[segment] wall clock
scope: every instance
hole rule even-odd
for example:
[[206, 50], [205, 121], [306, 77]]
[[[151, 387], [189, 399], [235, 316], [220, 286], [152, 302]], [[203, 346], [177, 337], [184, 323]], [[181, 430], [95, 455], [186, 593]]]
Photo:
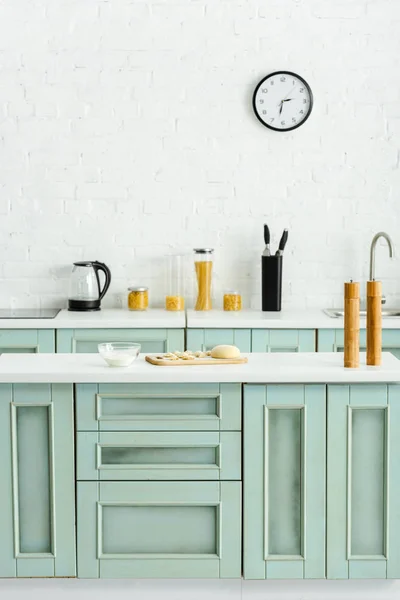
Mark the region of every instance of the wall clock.
[[289, 131], [295, 129], [304, 123], [310, 115], [313, 105], [313, 97], [311, 89], [307, 82], [301, 77], [293, 72], [285, 71], [277, 71], [267, 76], [259, 82], [254, 92], [253, 99], [253, 108], [256, 115], [260, 122], [265, 126], [276, 131]]

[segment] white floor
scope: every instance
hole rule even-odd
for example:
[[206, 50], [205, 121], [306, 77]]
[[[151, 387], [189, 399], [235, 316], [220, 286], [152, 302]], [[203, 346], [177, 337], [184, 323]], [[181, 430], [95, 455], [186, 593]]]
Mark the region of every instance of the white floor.
[[70, 600], [213, 600], [368, 600], [400, 600], [400, 581], [380, 581], [374, 580], [358, 582], [354, 581], [315, 581], [271, 582], [228, 580], [223, 581], [205, 580], [194, 581], [176, 580], [147, 581], [141, 580], [132, 581], [128, 580], [113, 581], [104, 580], [60, 580], [27, 579], [22, 580], [0, 580], [0, 600]]

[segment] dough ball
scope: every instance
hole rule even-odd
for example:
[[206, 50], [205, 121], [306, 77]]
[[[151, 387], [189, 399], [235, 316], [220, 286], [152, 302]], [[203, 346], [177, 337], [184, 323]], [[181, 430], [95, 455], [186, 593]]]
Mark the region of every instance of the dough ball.
[[232, 359], [240, 357], [240, 350], [236, 346], [228, 345], [219, 345], [214, 347], [211, 351], [211, 357], [221, 359]]

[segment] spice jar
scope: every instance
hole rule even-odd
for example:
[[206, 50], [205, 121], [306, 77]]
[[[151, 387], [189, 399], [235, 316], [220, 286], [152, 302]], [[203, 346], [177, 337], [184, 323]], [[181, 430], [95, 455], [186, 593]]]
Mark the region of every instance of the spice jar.
[[185, 307], [184, 293], [183, 290], [183, 265], [184, 257], [177, 255], [167, 256], [167, 264], [166, 273], [167, 277], [166, 286], [167, 292], [165, 300], [165, 308], [169, 311], [183, 311]]
[[132, 287], [128, 288], [128, 309], [134, 311], [143, 311], [147, 310], [149, 304], [149, 300], [148, 287], [139, 286], [137, 287]]
[[194, 249], [195, 256], [194, 257], [195, 270], [197, 283], [197, 299], [195, 305], [195, 311], [207, 311], [212, 309], [212, 299], [211, 288], [212, 282], [213, 254], [214, 250], [207, 248]]
[[240, 293], [237, 291], [228, 291], [224, 294], [223, 301], [223, 305], [224, 311], [240, 311], [242, 308], [242, 299]]

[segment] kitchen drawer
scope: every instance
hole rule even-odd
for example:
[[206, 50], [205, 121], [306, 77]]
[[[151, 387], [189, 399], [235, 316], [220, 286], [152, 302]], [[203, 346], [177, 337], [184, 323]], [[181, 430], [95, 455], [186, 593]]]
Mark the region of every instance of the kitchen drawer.
[[98, 344], [104, 342], [130, 342], [141, 343], [141, 353], [161, 353], [169, 351], [184, 350], [184, 329], [61, 329], [57, 331], [57, 353], [98, 353]]
[[187, 349], [194, 351], [199, 350], [206, 351], [210, 350], [217, 345], [223, 344], [234, 345], [238, 347], [242, 353], [247, 353], [251, 351], [251, 333], [249, 329], [187, 329]]
[[45, 329], [41, 330], [29, 329], [2, 329], [0, 332], [0, 353], [55, 353], [55, 331]]
[[77, 529], [78, 577], [83, 578], [239, 578], [241, 574], [241, 483], [232, 481], [218, 482], [77, 482]]
[[282, 330], [276, 329], [252, 329], [252, 352], [271, 352], [275, 353], [280, 352], [315, 352], [316, 346], [316, 334], [315, 330], [299, 329], [301, 330], [291, 329]]
[[241, 384], [217, 384], [213, 383], [185, 384], [146, 384], [76, 384], [77, 431], [218, 431], [222, 430], [237, 431], [241, 430]]
[[[344, 352], [344, 329], [334, 329], [330, 330], [322, 329], [318, 331], [318, 352]], [[398, 358], [400, 358], [400, 330], [382, 329], [382, 350], [391, 353]], [[360, 351], [366, 351], [366, 329], [360, 329]]]
[[77, 432], [77, 480], [241, 480], [241, 432]]

